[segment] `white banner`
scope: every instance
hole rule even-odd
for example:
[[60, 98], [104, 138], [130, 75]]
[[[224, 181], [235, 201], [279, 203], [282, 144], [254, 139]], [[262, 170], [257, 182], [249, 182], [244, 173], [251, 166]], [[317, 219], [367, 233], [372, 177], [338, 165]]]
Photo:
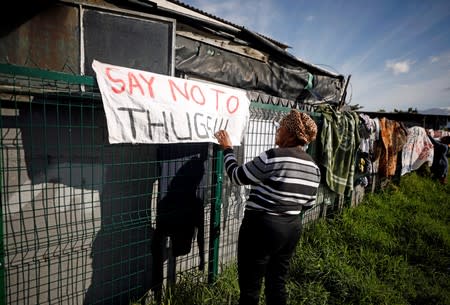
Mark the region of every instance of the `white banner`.
[[249, 116], [249, 108], [250, 102], [244, 90], [173, 77], [101, 63], [95, 60], [92, 64], [101, 93], [106, 116], [110, 143], [169, 143], [192, 142], [211, 142], [218, 143], [213, 134], [218, 130], [223, 129], [228, 131], [233, 145], [240, 145]]

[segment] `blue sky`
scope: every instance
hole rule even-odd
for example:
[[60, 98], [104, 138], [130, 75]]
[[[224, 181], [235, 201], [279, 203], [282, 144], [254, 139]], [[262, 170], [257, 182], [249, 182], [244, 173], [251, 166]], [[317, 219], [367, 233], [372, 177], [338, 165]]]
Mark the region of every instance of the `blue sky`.
[[405, 0], [357, 0], [342, 1], [338, 0], [322, 1], [282, 0], [183, 0], [183, 2], [267, 36], [290, 46], [289, 52], [302, 60], [345, 75], [352, 75], [348, 95], [351, 105], [359, 104], [367, 111], [376, 111], [382, 109], [389, 111], [396, 109], [406, 110], [410, 107], [422, 110], [433, 108], [450, 108], [450, 0], [409, 1]]

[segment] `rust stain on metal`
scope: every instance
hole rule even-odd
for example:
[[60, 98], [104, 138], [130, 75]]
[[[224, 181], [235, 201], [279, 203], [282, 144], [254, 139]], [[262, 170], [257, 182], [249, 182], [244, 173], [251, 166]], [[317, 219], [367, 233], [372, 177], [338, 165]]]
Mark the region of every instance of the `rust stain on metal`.
[[80, 58], [79, 45], [79, 13], [77, 8], [65, 5], [56, 4], [42, 10], [24, 22], [13, 29], [6, 35], [0, 38], [0, 62], [46, 69], [71, 73], [79, 73], [79, 62]]

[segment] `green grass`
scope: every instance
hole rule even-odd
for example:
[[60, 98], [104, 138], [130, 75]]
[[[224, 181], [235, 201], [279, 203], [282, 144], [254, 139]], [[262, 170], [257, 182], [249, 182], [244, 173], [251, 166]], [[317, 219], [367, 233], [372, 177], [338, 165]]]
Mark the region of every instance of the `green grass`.
[[305, 293], [294, 293], [302, 297], [291, 299], [291, 304], [450, 304], [450, 189], [448, 185], [443, 186], [429, 179], [410, 174], [402, 178], [399, 186], [393, 185], [382, 193], [367, 195], [361, 205], [353, 209], [346, 209], [341, 216], [331, 221], [321, 221], [306, 232], [301, 240], [291, 268], [291, 279], [307, 292], [311, 282], [317, 283], [318, 287], [327, 293], [326, 300], [317, 300], [316, 292], [312, 291], [311, 297]]
[[[310, 227], [303, 234], [292, 262], [287, 286], [289, 294], [289, 304], [295, 305], [336, 304], [383, 304], [390, 305], [413, 304], [435, 304], [450, 305], [450, 184], [442, 185], [428, 178], [413, 173], [402, 177], [399, 185], [392, 185], [381, 193], [366, 195], [363, 201], [358, 207], [344, 210], [342, 214], [331, 220], [322, 220]], [[223, 271], [214, 285], [208, 285], [194, 275], [183, 275], [177, 284], [167, 291], [163, 298], [163, 305], [176, 305], [205, 304], [224, 305], [237, 304], [239, 291], [238, 287], [236, 266], [232, 264]]]

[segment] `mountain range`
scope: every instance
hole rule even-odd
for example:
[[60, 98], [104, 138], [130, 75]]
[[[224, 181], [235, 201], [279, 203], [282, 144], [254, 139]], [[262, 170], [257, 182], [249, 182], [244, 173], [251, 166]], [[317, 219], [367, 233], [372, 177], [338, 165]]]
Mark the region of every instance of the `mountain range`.
[[450, 107], [444, 107], [442, 108], [431, 108], [423, 110], [421, 110], [417, 111], [421, 114], [425, 114], [440, 115], [446, 115], [450, 116]]

